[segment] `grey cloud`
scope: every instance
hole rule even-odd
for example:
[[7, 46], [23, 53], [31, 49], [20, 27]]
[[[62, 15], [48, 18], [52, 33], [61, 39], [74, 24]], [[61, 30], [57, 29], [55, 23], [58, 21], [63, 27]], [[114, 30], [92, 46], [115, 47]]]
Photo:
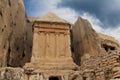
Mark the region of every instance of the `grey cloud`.
[[120, 4], [120, 3], [115, 3], [118, 1], [116, 0], [62, 0], [61, 3], [59, 3], [58, 7], [68, 7], [74, 9], [77, 13], [82, 14], [83, 12], [87, 12], [93, 15], [99, 19], [103, 24], [105, 26], [103, 26], [104, 28], [111, 27], [115, 27], [120, 24], [120, 7], [116, 6], [116, 4]]

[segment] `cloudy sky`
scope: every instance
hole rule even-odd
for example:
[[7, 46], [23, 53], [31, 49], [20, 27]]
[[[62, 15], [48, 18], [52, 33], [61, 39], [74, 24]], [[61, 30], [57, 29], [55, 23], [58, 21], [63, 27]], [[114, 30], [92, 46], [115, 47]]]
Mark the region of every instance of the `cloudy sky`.
[[120, 41], [120, 0], [24, 0], [24, 2], [26, 10], [27, 16], [39, 17], [50, 11], [54, 12], [55, 13], [59, 16], [73, 23], [77, 20], [78, 16], [80, 16], [86, 19], [88, 19], [93, 26], [94, 29], [98, 32], [99, 32], [110, 35], [114, 37]]

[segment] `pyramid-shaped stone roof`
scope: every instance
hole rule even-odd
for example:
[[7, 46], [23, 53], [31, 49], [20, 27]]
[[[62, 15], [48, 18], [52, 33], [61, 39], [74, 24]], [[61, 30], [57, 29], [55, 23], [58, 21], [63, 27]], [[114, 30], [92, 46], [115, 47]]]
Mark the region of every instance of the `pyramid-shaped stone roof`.
[[51, 22], [55, 22], [64, 23], [68, 23], [66, 20], [62, 19], [55, 14], [51, 12], [48, 12], [48, 13], [36, 20], [38, 21]]

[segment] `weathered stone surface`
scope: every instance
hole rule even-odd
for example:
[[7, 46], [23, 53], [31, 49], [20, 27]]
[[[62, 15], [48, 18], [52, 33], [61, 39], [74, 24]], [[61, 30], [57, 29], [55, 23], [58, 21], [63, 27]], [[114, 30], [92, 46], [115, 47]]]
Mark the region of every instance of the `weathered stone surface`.
[[[70, 70], [75, 68], [75, 65], [73, 61], [71, 56], [70, 43], [70, 29], [71, 25], [60, 18], [53, 13], [50, 13], [46, 14], [43, 18], [39, 18], [41, 19], [35, 21], [33, 27], [34, 27], [33, 44], [32, 55], [30, 64], [26, 64], [26, 66], [36, 68], [38, 68], [42, 70], [67, 70], [71, 69]], [[53, 18], [54, 16], [54, 22], [53, 20], [52, 22]], [[49, 21], [50, 19], [51, 21]]]
[[0, 80], [28, 80], [26, 79], [25, 78], [24, 70], [20, 68], [13, 68], [7, 67], [9, 68], [1, 68], [0, 71]]
[[112, 37], [110, 36], [105, 35], [100, 33], [96, 33], [92, 28], [88, 21], [81, 18], [80, 17], [74, 25], [72, 29], [72, 33], [71, 37], [72, 41], [72, 45], [73, 57], [76, 63], [79, 64], [80, 64], [79, 75], [76, 76], [72, 74], [73, 75], [72, 78], [74, 78], [73, 80], [106, 80], [114, 79], [116, 80], [120, 78], [120, 72], [119, 74], [120, 64], [120, 46], [119, 42]]
[[73, 35], [72, 40], [73, 53], [74, 59], [75, 57], [75, 62], [80, 65], [84, 60], [85, 59], [89, 58], [90, 56], [94, 56], [98, 55], [99, 51], [99, 47], [98, 43], [99, 43], [98, 39], [98, 35], [97, 34], [94, 30], [91, 25], [87, 20], [83, 19], [80, 17], [78, 19], [72, 28], [72, 37]]
[[[79, 17], [79, 18], [72, 28], [71, 32], [73, 33], [71, 35], [70, 32], [70, 24], [65, 20], [61, 19], [52, 13], [51, 12], [40, 18], [29, 18], [27, 19], [25, 15], [25, 11], [23, 3], [23, 0], [0, 0], [0, 67], [4, 67], [4, 68], [0, 68], [0, 80], [119, 80], [120, 76], [120, 45], [118, 41], [117, 41], [112, 37], [105, 35], [97, 33], [92, 28], [89, 22]], [[23, 68], [12, 68], [15, 67], [21, 67], [27, 62], [31, 62], [28, 64]], [[72, 59], [73, 56], [74, 61], [79, 65], [79, 67], [75, 65]], [[70, 42], [70, 41], [70, 35], [72, 40], [72, 46]], [[71, 50], [73, 54], [72, 57], [71, 56]], [[34, 36], [32, 35], [34, 30]], [[12, 66], [10, 67], [5, 67], [6, 66]], [[71, 45], [71, 49], [70, 51], [70, 45]], [[33, 41], [33, 46], [32, 47], [32, 43]]]
[[[111, 50], [113, 51], [118, 50], [120, 50], [120, 45], [118, 41], [113, 37], [99, 33], [98, 34], [101, 47], [101, 53], [103, 53], [107, 52]], [[103, 51], [105, 52], [102, 52]]]
[[[30, 25], [28, 28], [26, 25], [27, 21], [26, 23], [25, 11], [23, 3], [23, 0], [0, 0], [0, 67], [7, 66], [23, 66], [26, 61], [28, 61], [29, 56], [28, 56], [31, 52], [32, 43], [32, 39], [31, 35], [32, 27], [30, 30]], [[28, 31], [29, 29], [29, 33]]]
[[119, 71], [120, 63], [119, 59], [120, 60], [119, 56], [120, 58], [120, 52], [111, 51], [111, 52], [104, 54], [102, 54], [98, 56], [92, 57], [89, 59], [85, 61], [84, 61], [83, 65], [80, 66], [80, 72], [81, 76], [88, 78], [90, 78], [90, 80], [92, 80], [93, 77], [94, 79], [95, 80], [105, 80], [116, 79], [120, 76]]

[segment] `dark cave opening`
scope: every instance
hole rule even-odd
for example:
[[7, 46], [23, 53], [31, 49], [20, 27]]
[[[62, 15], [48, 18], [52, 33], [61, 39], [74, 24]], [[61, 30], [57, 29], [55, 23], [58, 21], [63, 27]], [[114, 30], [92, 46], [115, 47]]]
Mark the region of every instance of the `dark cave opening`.
[[61, 80], [59, 77], [55, 76], [53, 78], [53, 76], [48, 79], [50, 80]]
[[114, 46], [111, 46], [106, 44], [102, 44], [102, 46], [105, 50], [107, 52], [110, 50], [116, 50]]

